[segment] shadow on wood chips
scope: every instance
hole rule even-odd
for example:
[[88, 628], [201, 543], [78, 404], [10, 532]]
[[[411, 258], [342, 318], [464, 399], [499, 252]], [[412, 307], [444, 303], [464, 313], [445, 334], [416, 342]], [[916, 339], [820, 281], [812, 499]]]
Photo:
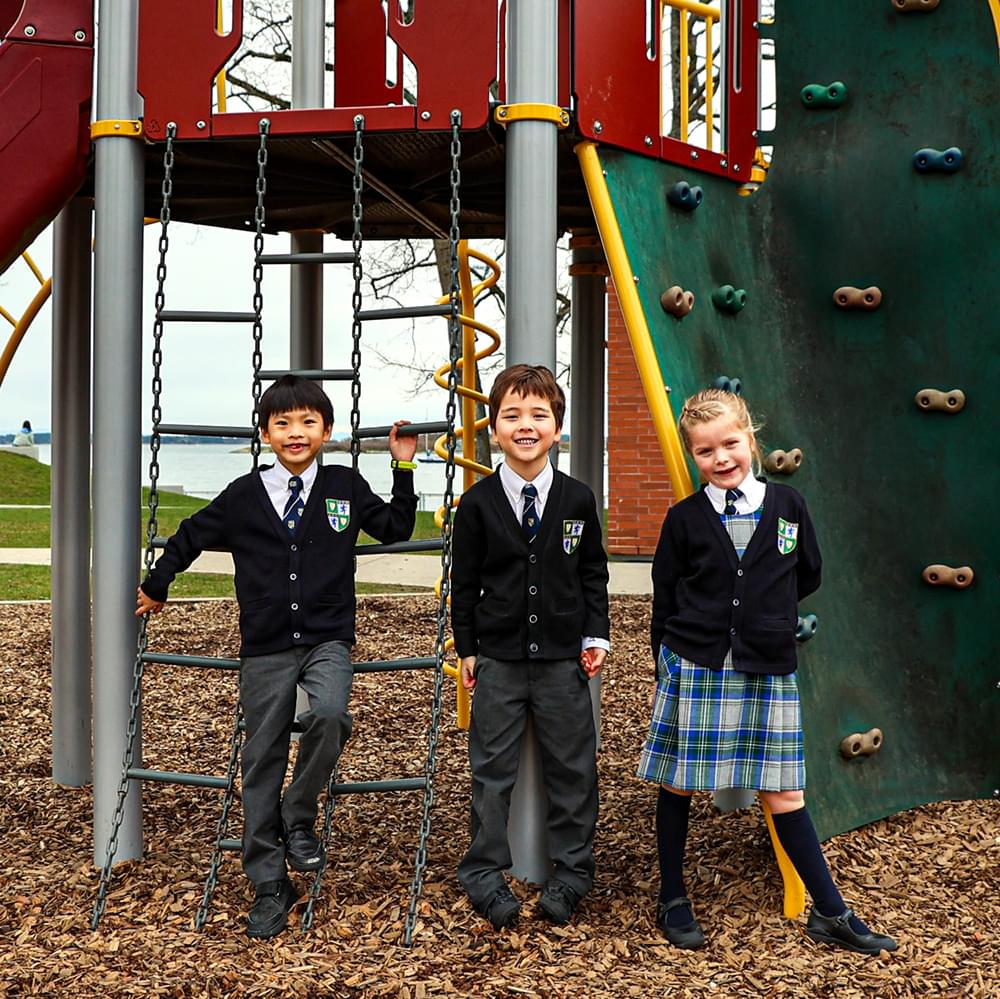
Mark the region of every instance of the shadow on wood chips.
[[[781, 917], [781, 886], [759, 810], [716, 815], [706, 794], [695, 797], [688, 853], [687, 885], [710, 943], [697, 953], [675, 951], [658, 935], [651, 918], [657, 886], [653, 789], [633, 777], [651, 696], [646, 598], [613, 600], [614, 653], [603, 680], [602, 814], [596, 843], [597, 885], [569, 927], [555, 928], [540, 917], [531, 885], [512, 886], [526, 904], [518, 927], [498, 934], [472, 912], [453, 875], [467, 838], [468, 777], [464, 734], [454, 729], [454, 690], [447, 687], [427, 876], [414, 947], [400, 945], [420, 813], [419, 794], [341, 799], [335, 814], [331, 861], [313, 932], [301, 933], [295, 913], [288, 931], [272, 941], [249, 941], [243, 933], [249, 893], [235, 856], [226, 857], [209, 924], [202, 934], [192, 931], [221, 800], [217, 791], [155, 786], [144, 788], [145, 857], [118, 867], [99, 932], [87, 928], [97, 880], [91, 858], [91, 788], [54, 787], [50, 780], [49, 609], [48, 604], [2, 606], [0, 821], [3, 833], [0, 909], [0, 996], [271, 997], [603, 996], [1000, 997], [1000, 803], [946, 803], [920, 808], [836, 838], [825, 849], [844, 896], [874, 927], [898, 936], [900, 951], [871, 960], [816, 945], [802, 935], [803, 922]], [[234, 701], [235, 677], [149, 666], [145, 689], [145, 766], [222, 773]], [[340, 768], [344, 780], [421, 775], [432, 678], [428, 675], [358, 677], [352, 701], [356, 727]], [[432, 652], [434, 598], [370, 598], [360, 600], [358, 660]], [[172, 603], [151, 627], [151, 646], [162, 651], [232, 655], [236, 646], [236, 607], [228, 602]]]

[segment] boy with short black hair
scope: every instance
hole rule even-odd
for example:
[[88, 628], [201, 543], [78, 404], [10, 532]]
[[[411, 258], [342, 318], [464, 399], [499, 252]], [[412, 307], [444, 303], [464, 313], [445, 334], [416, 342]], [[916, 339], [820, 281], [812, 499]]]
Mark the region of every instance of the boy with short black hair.
[[497, 930], [514, 924], [520, 907], [503, 876], [512, 863], [507, 835], [510, 796], [518, 771], [520, 744], [529, 711], [534, 718], [548, 803], [547, 831], [552, 873], [540, 897], [541, 910], [555, 923], [566, 924], [594, 881], [593, 841], [598, 809], [595, 730], [588, 681], [600, 671], [609, 650], [608, 571], [595, 497], [586, 485], [553, 469], [548, 452], [559, 441], [566, 397], [547, 367], [515, 365], [497, 377], [489, 398], [490, 424], [505, 459], [496, 472], [466, 491], [455, 515], [452, 578], [452, 623], [463, 685], [475, 689], [468, 746], [472, 776], [471, 845], [457, 872], [474, 906]]
[[[413, 532], [416, 504], [412, 474], [416, 437], [397, 435], [405, 421], [396, 421], [388, 438], [394, 471], [391, 503], [379, 498], [354, 468], [318, 464], [316, 459], [333, 428], [333, 407], [325, 392], [310, 380], [287, 374], [262, 393], [259, 406], [261, 437], [272, 449], [277, 460], [237, 479], [207, 506], [182, 522], [138, 592], [136, 616], [163, 609], [170, 583], [206, 548], [232, 552], [240, 617], [240, 693], [247, 734], [242, 754], [243, 866], [256, 891], [246, 930], [251, 937], [270, 938], [283, 930], [298, 895], [287, 875], [286, 863], [299, 872], [315, 872], [323, 862], [323, 849], [314, 832], [318, 797], [333, 771], [353, 724], [348, 708], [353, 672], [349, 654], [355, 638], [354, 549], [360, 529], [386, 544], [407, 539]], [[292, 781], [282, 797], [298, 685], [306, 691], [309, 700]]]

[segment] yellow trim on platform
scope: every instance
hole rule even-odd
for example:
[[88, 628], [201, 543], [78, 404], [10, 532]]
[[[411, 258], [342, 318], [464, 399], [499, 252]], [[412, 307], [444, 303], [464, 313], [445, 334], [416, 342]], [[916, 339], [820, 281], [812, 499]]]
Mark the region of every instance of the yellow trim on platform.
[[693, 493], [692, 480], [653, 346], [650, 334], [635, 285], [635, 281], [597, 152], [597, 144], [583, 141], [575, 147], [600, 235], [622, 309], [630, 341], [647, 403], [664, 459], [672, 481], [675, 496], [680, 499]]
[[512, 122], [528, 120], [551, 122], [562, 128], [567, 128], [571, 122], [569, 112], [557, 105], [541, 103], [521, 103], [498, 106], [494, 115], [496, 121], [503, 126]]
[[989, 4], [991, 13], [994, 21], [994, 25], [998, 40], [998, 49], [1000, 49], [1000, 0], [986, 0]]
[[110, 136], [134, 138], [144, 138], [144, 132], [141, 120], [122, 120], [108, 119], [93, 121], [90, 128], [90, 135], [92, 140]]

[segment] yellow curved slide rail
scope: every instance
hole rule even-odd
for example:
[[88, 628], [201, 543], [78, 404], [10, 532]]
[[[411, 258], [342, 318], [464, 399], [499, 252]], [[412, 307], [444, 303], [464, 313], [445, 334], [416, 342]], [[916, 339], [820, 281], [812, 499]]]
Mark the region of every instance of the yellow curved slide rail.
[[19, 319], [0, 306], [0, 317], [6, 320], [13, 328], [0, 358], [0, 385], [2, 385], [18, 348], [31, 324], [51, 294], [52, 286], [52, 277], [45, 278], [27, 251], [20, 255], [41, 285]]
[[671, 478], [675, 495], [679, 499], [693, 493], [692, 480], [654, 350], [650, 333], [635, 285], [635, 277], [626, 251], [597, 152], [597, 143], [583, 142], [575, 147], [601, 239], [623, 313], [627, 330], [647, 403], [664, 459]]
[[[461, 443], [461, 454], [455, 454], [455, 464], [463, 469], [463, 489], [469, 489], [478, 478], [491, 474], [492, 469], [476, 461], [476, 433], [489, 424], [488, 417], [475, 419], [476, 402], [488, 403], [488, 396], [477, 389], [478, 362], [496, 352], [500, 344], [500, 337], [493, 329], [475, 318], [476, 300], [499, 280], [500, 268], [497, 262], [483, 253], [469, 248], [467, 241], [463, 240], [459, 242], [460, 321], [463, 327], [462, 353], [456, 364], [461, 375], [457, 391], [462, 400], [462, 424], [454, 430]], [[462, 684], [458, 664], [445, 663], [443, 668], [446, 675], [456, 680], [456, 710], [458, 727], [468, 729], [471, 716], [470, 694]], [[470, 258], [486, 263], [491, 273], [479, 283], [473, 285]], [[434, 373], [435, 384], [447, 391], [451, 366], [448, 362]], [[439, 457], [447, 458], [447, 433], [436, 440], [434, 450]], [[491, 340], [479, 351], [476, 347], [476, 332], [482, 333]], [[436, 511], [435, 520], [438, 527], [443, 527], [446, 507], [442, 506]], [[450, 637], [445, 644], [446, 653], [454, 650], [454, 640]], [[439, 597], [443, 581], [439, 578], [435, 588]], [[449, 297], [438, 298], [438, 304], [447, 304]], [[453, 508], [458, 505], [461, 497], [456, 497], [452, 503]]]

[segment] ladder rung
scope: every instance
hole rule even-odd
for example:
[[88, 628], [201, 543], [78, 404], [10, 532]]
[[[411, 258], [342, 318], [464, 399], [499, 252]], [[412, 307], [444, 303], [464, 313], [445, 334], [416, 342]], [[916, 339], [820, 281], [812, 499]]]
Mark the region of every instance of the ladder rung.
[[238, 659], [146, 652], [141, 655], [142, 662], [147, 663], [226, 670], [240, 670], [240, 659]]
[[394, 780], [372, 781], [337, 784], [333, 784], [333, 793], [337, 795], [361, 793], [397, 792], [401, 791], [422, 790], [426, 787], [426, 778], [407, 778]]
[[[447, 421], [435, 421], [437, 422], [412, 423], [401, 426], [397, 431], [397, 436], [410, 436], [426, 434], [437, 434], [446, 433], [450, 427]], [[392, 429], [392, 425], [358, 428], [354, 435], [358, 439], [363, 439], [387, 437]]]
[[209, 776], [192, 773], [162, 771], [139, 768], [129, 768], [126, 773], [129, 779], [149, 781], [207, 788], [224, 789], [228, 788], [228, 780], [224, 777]]
[[451, 304], [440, 305], [424, 306], [362, 311], [358, 313], [358, 319], [363, 322], [379, 320], [444, 316], [451, 316]]
[[224, 438], [228, 437], [244, 439], [252, 439], [255, 433], [251, 428], [203, 425], [183, 425], [161, 424], [153, 430], [160, 435], [205, 436]]
[[401, 658], [397, 659], [353, 663], [354, 674], [373, 673], [379, 673], [397, 671], [431, 669], [435, 668], [437, 662], [436, 657]]
[[305, 379], [319, 381], [348, 381], [353, 379], [355, 373], [350, 369], [287, 369], [285, 370], [263, 370], [258, 374], [262, 380], [275, 380], [287, 375], [294, 375]]
[[260, 255], [257, 259], [262, 265], [279, 264], [323, 264], [327, 263], [338, 264], [354, 263], [356, 258], [354, 252], [306, 252], [302, 253], [274, 254]]
[[376, 544], [356, 546], [354, 550], [355, 556], [380, 554], [440, 551], [443, 544], [442, 539], [438, 538], [408, 541], [387, 544]]
[[235, 851], [242, 851], [242, 839], [224, 839], [219, 842], [219, 846], [222, 850]]
[[157, 319], [164, 322], [217, 322], [226, 323], [255, 322], [258, 318], [255, 312], [203, 311], [191, 311], [163, 310], [157, 314]]

